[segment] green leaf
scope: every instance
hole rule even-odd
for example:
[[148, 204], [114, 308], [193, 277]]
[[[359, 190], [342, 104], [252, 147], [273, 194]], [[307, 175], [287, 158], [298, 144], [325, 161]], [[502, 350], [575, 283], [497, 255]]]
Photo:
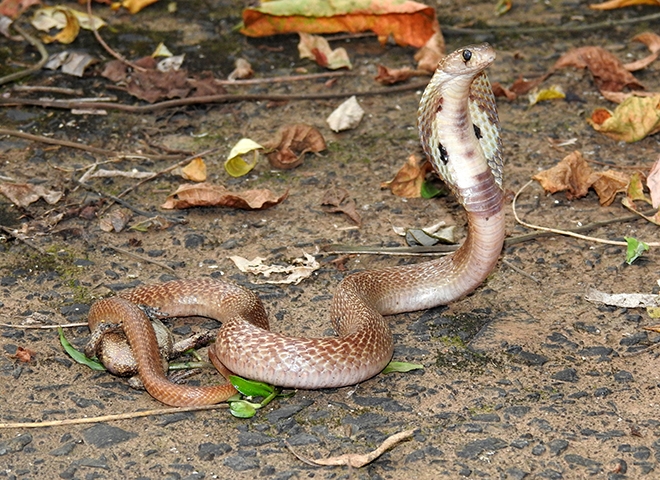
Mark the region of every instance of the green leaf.
[[60, 342], [64, 349], [77, 363], [82, 364], [87, 366], [93, 370], [100, 371], [106, 371], [105, 367], [99, 362], [88, 358], [81, 352], [75, 349], [68, 341], [65, 337], [62, 328], [58, 328]]
[[442, 193], [442, 190], [438, 189], [430, 182], [424, 181], [422, 184], [420, 191], [421, 198], [429, 199], [437, 196]]
[[256, 413], [256, 408], [249, 402], [241, 400], [237, 401], [230, 402], [230, 413], [234, 416], [238, 418], [249, 418], [253, 417]]
[[233, 386], [243, 395], [251, 397], [267, 397], [271, 395], [275, 392], [275, 388], [272, 386], [264, 383], [246, 379], [232, 374], [229, 379]]
[[627, 243], [626, 259], [626, 263], [631, 264], [644, 253], [644, 251], [649, 250], [649, 245], [641, 241], [640, 241], [633, 237], [624, 237]]
[[385, 368], [381, 373], [386, 374], [394, 372], [398, 372], [403, 373], [419, 369], [424, 369], [424, 366], [420, 364], [414, 364], [405, 362], [401, 362], [391, 361]]

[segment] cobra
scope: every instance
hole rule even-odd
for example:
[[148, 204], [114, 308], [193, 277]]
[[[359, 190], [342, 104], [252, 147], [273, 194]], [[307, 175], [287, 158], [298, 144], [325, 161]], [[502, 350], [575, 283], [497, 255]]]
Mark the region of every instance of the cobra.
[[461, 48], [442, 59], [421, 98], [418, 121], [422, 147], [437, 172], [450, 188], [467, 213], [468, 232], [465, 241], [453, 255], [422, 263], [360, 272], [348, 276], [339, 284], [330, 309], [330, 316], [337, 336], [320, 338], [291, 337], [270, 331], [265, 308], [255, 293], [243, 287], [210, 279], [184, 280], [139, 287], [129, 292], [96, 302], [90, 310], [89, 323], [93, 331], [101, 325], [120, 324], [127, 338], [138, 366], [139, 375], [149, 393], [163, 403], [178, 406], [209, 404], [223, 401], [235, 392], [231, 386], [197, 387], [171, 384], [165, 376], [152, 326], [139, 305], [152, 307], [171, 316], [206, 316], [220, 319], [223, 324], [209, 353], [217, 367], [225, 367], [238, 375], [284, 387], [309, 389], [352, 385], [368, 379], [379, 373], [390, 361], [393, 353], [392, 333], [384, 316], [427, 309], [454, 301], [469, 293], [482, 283], [496, 265], [504, 241], [504, 227], [501, 146], [499, 124], [494, 97], [484, 70], [495, 60], [495, 50], [488, 43]]

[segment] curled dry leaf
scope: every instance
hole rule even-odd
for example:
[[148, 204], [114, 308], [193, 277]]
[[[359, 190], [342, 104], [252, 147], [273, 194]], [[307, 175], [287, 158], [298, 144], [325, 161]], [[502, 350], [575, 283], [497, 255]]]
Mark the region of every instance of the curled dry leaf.
[[280, 128], [273, 140], [264, 144], [264, 147], [272, 151], [266, 155], [272, 167], [283, 169], [291, 169], [296, 167], [302, 163], [306, 152], [318, 153], [326, 149], [326, 143], [323, 136], [319, 130], [312, 126], [301, 124], [292, 124]]
[[636, 41], [645, 44], [650, 50], [651, 54], [637, 61], [625, 64], [624, 67], [629, 71], [636, 71], [645, 68], [657, 59], [660, 54], [660, 36], [652, 32], [644, 32], [632, 38], [632, 41]]
[[392, 180], [381, 183], [381, 188], [389, 188], [395, 196], [407, 198], [417, 198], [421, 197], [421, 190], [426, 174], [432, 167], [429, 162], [422, 162], [416, 155], [412, 154], [398, 172]]
[[9, 357], [17, 360], [23, 363], [29, 363], [36, 354], [36, 352], [26, 348], [19, 346], [16, 351], [15, 355], [8, 355]]
[[99, 226], [102, 231], [107, 232], [113, 231], [117, 233], [123, 231], [131, 217], [131, 213], [126, 209], [119, 208], [111, 211], [99, 220]]
[[405, 81], [413, 77], [427, 75], [428, 71], [414, 70], [407, 67], [396, 69], [389, 68], [380, 64], [377, 66], [378, 72], [375, 80], [380, 83], [386, 85], [391, 85]]
[[360, 122], [365, 112], [364, 111], [358, 102], [356, 97], [352, 96], [340, 105], [328, 116], [326, 120], [329, 126], [333, 131], [337, 132], [355, 128]]
[[437, 67], [439, 62], [444, 55], [446, 50], [444, 38], [438, 26], [436, 32], [429, 39], [426, 43], [414, 56], [418, 69], [426, 72], [433, 73]]
[[[230, 176], [237, 177], [244, 176], [252, 170], [257, 164], [260, 150], [264, 149], [264, 147], [256, 142], [248, 138], [241, 138], [231, 150], [224, 165], [225, 169]], [[252, 153], [251, 157], [246, 154]]]
[[591, 184], [591, 177], [593, 172], [579, 151], [574, 151], [563, 159], [555, 166], [549, 169], [536, 174], [532, 178], [540, 183], [546, 192], [553, 193], [561, 191], [566, 191], [567, 198], [570, 200], [582, 197], [586, 195]]
[[166, 202], [160, 207], [166, 209], [181, 209], [204, 206], [220, 206], [248, 210], [257, 210], [270, 208], [280, 203], [288, 197], [288, 191], [279, 197], [267, 189], [258, 189], [235, 193], [228, 191], [224, 186], [202, 183], [192, 185], [188, 184], [182, 185], [173, 193], [169, 195]]
[[594, 172], [590, 180], [592, 182], [591, 187], [595, 190], [599, 197], [599, 203], [603, 206], [608, 206], [614, 201], [616, 194], [626, 192], [630, 179], [630, 175], [624, 172], [612, 170], [608, 170], [604, 172]]
[[239, 79], [244, 79], [251, 78], [254, 74], [253, 70], [250, 63], [246, 60], [242, 58], [238, 58], [235, 62], [235, 69], [227, 76], [228, 80], [233, 81]]
[[207, 175], [207, 171], [205, 162], [201, 158], [197, 157], [191, 161], [188, 165], [184, 166], [181, 170], [181, 175], [184, 179], [196, 182], [202, 182], [206, 181]]
[[281, 280], [268, 280], [262, 283], [277, 284], [298, 284], [303, 280], [309, 277], [312, 273], [320, 268], [320, 264], [316, 261], [314, 256], [303, 252], [304, 258], [294, 258], [291, 265], [263, 265], [264, 258], [259, 257], [249, 260], [239, 256], [233, 256], [229, 257], [242, 272], [262, 275], [267, 278], [274, 274], [285, 274], [288, 276]]
[[653, 208], [660, 208], [660, 157], [654, 164], [647, 178], [647, 185], [649, 189]]
[[311, 59], [321, 66], [333, 70], [343, 68], [351, 69], [352, 66], [346, 50], [342, 47], [332, 50], [327, 40], [323, 37], [306, 33], [299, 33], [300, 39], [298, 46], [299, 53], [301, 58], [306, 58]]
[[518, 95], [513, 91], [503, 86], [498, 82], [492, 82], [492, 90], [495, 97], [505, 97], [507, 100], [512, 101], [516, 99]]
[[321, 204], [326, 207], [325, 210], [330, 213], [345, 213], [356, 225], [361, 226], [361, 217], [357, 210], [356, 203], [349, 195], [348, 191], [342, 188], [333, 187], [326, 191], [322, 200]]
[[64, 196], [63, 192], [48, 190], [41, 185], [35, 185], [24, 183], [0, 183], [0, 193], [9, 199], [13, 203], [18, 206], [24, 208], [42, 198], [49, 204], [55, 204]]
[[600, 91], [620, 91], [625, 87], [632, 89], [644, 89], [644, 86], [626, 69], [622, 63], [615, 55], [601, 47], [593, 46], [588, 46], [572, 49], [560, 57], [554, 65], [551, 71], [571, 66], [578, 68], [587, 68], [592, 75], [597, 87]]
[[639, 97], [635, 96], [625, 99], [613, 112], [607, 109], [601, 108], [596, 109], [587, 121], [594, 129], [618, 141], [635, 142], [660, 131], [660, 93], [650, 97]]

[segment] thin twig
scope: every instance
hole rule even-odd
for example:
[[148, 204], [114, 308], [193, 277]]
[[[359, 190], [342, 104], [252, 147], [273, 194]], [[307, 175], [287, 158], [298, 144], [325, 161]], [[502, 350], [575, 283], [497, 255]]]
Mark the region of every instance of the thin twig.
[[348, 76], [356, 76], [354, 72], [339, 71], [333, 72], [325, 72], [312, 74], [296, 75], [272, 77], [232, 80], [223, 80], [217, 79], [213, 82], [220, 85], [234, 85], [238, 86], [247, 85], [269, 84], [280, 83], [286, 83], [298, 81], [303, 81], [314, 80], [322, 78], [330, 78]]
[[154, 264], [175, 274], [177, 273], [173, 268], [163, 263], [138, 254], [122, 248], [110, 245], [106, 245], [107, 248], [110, 248], [118, 252], [135, 258], [141, 261]]
[[197, 154], [194, 154], [180, 161], [173, 165], [153, 174], [152, 176], [145, 178], [141, 180], [134, 185], [121, 192], [117, 197], [122, 197], [126, 195], [135, 189], [142, 185], [146, 183], [170, 172], [189, 163], [196, 158], [210, 155], [215, 152], [219, 150], [218, 148], [212, 148], [201, 152]]
[[144, 72], [147, 70], [131, 62], [114, 50], [103, 40], [98, 31], [93, 17], [92, 12], [91, 0], [87, 0], [87, 11], [89, 18], [91, 29], [96, 39], [107, 52], [116, 59], [132, 68], [137, 71]]
[[0, 326], [3, 327], [21, 329], [49, 329], [66, 328], [70, 328], [83, 327], [88, 326], [88, 322], [77, 322], [75, 323], [64, 324], [46, 325], [26, 325], [12, 324], [0, 323]]
[[552, 26], [530, 27], [513, 27], [509, 26], [478, 28], [479, 29], [472, 28], [450, 27], [442, 26], [442, 32], [446, 35], [478, 35], [488, 33], [494, 33], [503, 35], [507, 34], [512, 35], [545, 33], [555, 33], [559, 32], [564, 33], [579, 32], [602, 29], [608, 29], [615, 26], [625, 25], [650, 21], [660, 19], [660, 14], [658, 13], [635, 18], [629, 18], [618, 20], [608, 20], [601, 22], [572, 26], [568, 25]]
[[74, 89], [61, 87], [45, 86], [39, 85], [35, 86], [27, 85], [17, 85], [12, 87], [12, 91], [33, 93], [31, 92], [38, 92], [55, 93], [65, 95], [73, 95], [82, 96], [84, 93], [82, 89]]
[[513, 265], [508, 261], [505, 259], [501, 259], [502, 263], [514, 271], [540, 285], [541, 281], [535, 278], [535, 277], [521, 269]]
[[[628, 246], [627, 242], [617, 241], [588, 236], [583, 235], [566, 230], [555, 229], [547, 227], [530, 224], [521, 220], [517, 213], [516, 204], [518, 197], [523, 191], [525, 189], [534, 182], [534, 180], [530, 180], [518, 190], [514, 197], [512, 204], [512, 209], [517, 222], [525, 227], [537, 230], [548, 232], [580, 239], [597, 243], [621, 246]], [[645, 242], [647, 245], [656, 247], [660, 246], [660, 242]]]
[[0, 224], [0, 229], [9, 235], [13, 238], [21, 242], [37, 251], [43, 255], [50, 255], [40, 247], [24, 236], [16, 233], [10, 229]]
[[38, 39], [32, 36], [24, 30], [15, 22], [11, 25], [19, 34], [39, 51], [41, 58], [38, 63], [26, 69], [0, 78], [0, 85], [15, 81], [19, 79], [30, 75], [42, 69], [48, 60], [49, 56], [42, 42]]
[[70, 100], [51, 100], [12, 98], [0, 98], [0, 105], [11, 106], [25, 105], [64, 109], [95, 108], [124, 111], [138, 114], [151, 113], [162, 109], [193, 105], [205, 105], [215, 103], [232, 103], [244, 101], [272, 101], [277, 102], [338, 99], [354, 96], [367, 96], [388, 95], [415, 90], [420, 90], [426, 87], [427, 81], [364, 91], [354, 91], [330, 93], [295, 94], [221, 94], [168, 100], [147, 105], [131, 105], [113, 102], [89, 102], [82, 103]]
[[140, 157], [155, 160], [174, 160], [181, 157], [179, 155], [166, 155], [160, 154], [156, 155], [146, 154], [128, 154], [118, 153], [114, 151], [95, 147], [80, 143], [37, 135], [27, 133], [17, 130], [0, 128], [0, 135], [7, 135], [47, 144], [73, 148], [98, 154], [122, 158], [131, 158]]
[[225, 403], [220, 404], [188, 407], [181, 407], [143, 411], [94, 417], [86, 417], [74, 419], [57, 420], [40, 422], [0, 423], [0, 429], [19, 428], [37, 428], [57, 426], [95, 423], [121, 420], [138, 418], [152, 416], [188, 412], [204, 411], [229, 408], [229, 405]]

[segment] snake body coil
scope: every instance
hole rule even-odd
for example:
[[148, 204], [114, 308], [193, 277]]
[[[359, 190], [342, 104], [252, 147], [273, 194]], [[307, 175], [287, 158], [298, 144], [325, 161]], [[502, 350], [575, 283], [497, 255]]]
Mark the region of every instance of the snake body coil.
[[484, 70], [495, 60], [495, 52], [489, 44], [480, 44], [457, 50], [442, 60], [421, 99], [418, 116], [421, 141], [425, 153], [467, 212], [468, 234], [464, 243], [453, 255], [424, 263], [351, 274], [340, 283], [331, 306], [331, 319], [338, 336], [325, 338], [293, 338], [269, 331], [265, 309], [255, 294], [238, 286], [208, 279], [177, 281], [137, 288], [127, 293], [94, 303], [90, 312], [89, 327], [120, 321], [136, 358], [141, 379], [150, 393], [165, 404], [188, 405], [218, 403], [233, 393], [230, 387], [193, 387], [173, 385], [165, 378], [153, 330], [146, 316], [136, 304], [155, 307], [169, 316], [202, 315], [220, 319], [223, 323], [211, 352], [227, 368], [241, 376], [285, 387], [306, 388], [338, 387], [358, 383], [379, 373], [391, 359], [393, 348], [392, 335], [383, 315], [421, 310], [449, 303], [473, 291], [495, 267], [504, 239], [504, 228], [501, 149], [498, 119], [493, 95]]

